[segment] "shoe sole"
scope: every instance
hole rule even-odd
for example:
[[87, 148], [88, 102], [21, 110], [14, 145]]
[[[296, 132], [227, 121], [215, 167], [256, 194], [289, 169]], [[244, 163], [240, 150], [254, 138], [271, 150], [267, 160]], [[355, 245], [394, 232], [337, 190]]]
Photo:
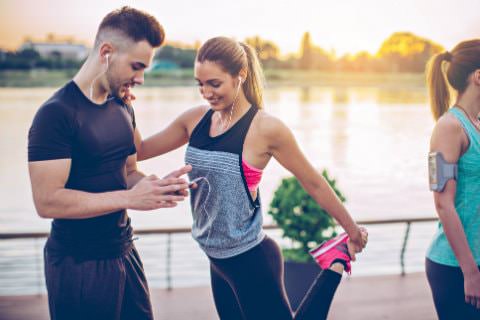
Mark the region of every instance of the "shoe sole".
[[316, 248], [309, 252], [315, 258], [316, 258], [326, 252], [332, 248], [337, 245], [348, 237], [348, 234], [344, 233], [337, 237], [339, 238], [337, 239], [327, 246], [323, 248], [322, 246], [321, 248], [321, 244], [319, 248]]

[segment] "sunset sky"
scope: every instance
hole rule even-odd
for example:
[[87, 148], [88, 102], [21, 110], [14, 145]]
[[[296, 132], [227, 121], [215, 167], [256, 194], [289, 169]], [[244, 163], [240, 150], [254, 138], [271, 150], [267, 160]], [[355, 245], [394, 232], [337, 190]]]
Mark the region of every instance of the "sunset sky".
[[334, 1], [280, 0], [244, 0], [240, 1], [216, 0], [189, 1], [185, 0], [128, 1], [98, 0], [69, 1], [49, 0], [0, 0], [0, 48], [15, 49], [21, 44], [26, 36], [36, 39], [44, 39], [47, 33], [54, 33], [61, 36], [72, 36], [88, 45], [92, 43], [99, 22], [110, 11], [124, 5], [130, 5], [147, 11], [155, 16], [165, 28], [168, 40], [193, 44], [196, 40], [201, 42], [211, 37], [221, 35], [230, 36], [242, 41], [246, 37], [257, 35], [277, 43], [283, 55], [298, 51], [302, 34], [306, 31], [310, 32], [313, 43], [329, 50], [334, 49], [337, 54], [354, 53], [363, 50], [376, 52], [383, 40], [395, 31], [408, 31], [430, 39], [449, 49], [461, 40], [480, 37], [480, 0], [404, 0], [400, 1], [378, 0], [338, 0]]

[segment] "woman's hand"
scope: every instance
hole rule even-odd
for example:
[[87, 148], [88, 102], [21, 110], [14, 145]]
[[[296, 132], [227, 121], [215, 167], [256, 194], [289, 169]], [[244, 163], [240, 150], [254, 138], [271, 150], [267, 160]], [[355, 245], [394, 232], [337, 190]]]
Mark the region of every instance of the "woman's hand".
[[468, 303], [472, 305], [478, 309], [480, 309], [480, 272], [477, 268], [477, 270], [471, 274], [464, 274], [464, 281], [465, 299], [466, 303]]
[[128, 89], [125, 93], [122, 99], [126, 105], [131, 105], [132, 101], [134, 101], [136, 98], [136, 96]]
[[357, 227], [355, 231], [351, 234], [349, 232], [349, 239], [347, 244], [350, 256], [353, 262], [354, 261], [356, 260], [356, 256], [355, 258], [356, 253], [360, 253], [365, 247], [368, 241], [368, 234], [367, 230], [363, 227]]

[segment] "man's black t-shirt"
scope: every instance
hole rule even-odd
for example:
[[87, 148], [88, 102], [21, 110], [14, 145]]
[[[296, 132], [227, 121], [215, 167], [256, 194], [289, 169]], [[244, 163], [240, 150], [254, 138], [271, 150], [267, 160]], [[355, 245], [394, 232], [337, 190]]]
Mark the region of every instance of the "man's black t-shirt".
[[[127, 188], [125, 166], [127, 157], [135, 153], [134, 136], [135, 123], [133, 109], [117, 98], [110, 98], [104, 103], [100, 105], [94, 103], [87, 98], [79, 88], [74, 81], [70, 81], [41, 106], [34, 118], [28, 137], [28, 158], [30, 162], [57, 159], [71, 159], [71, 168], [65, 188], [95, 193], [117, 190], [123, 190]], [[63, 244], [73, 247], [83, 247], [88, 248], [90, 243], [94, 247], [122, 242], [130, 238], [131, 230], [125, 210], [93, 218], [83, 219], [53, 219], [51, 237], [58, 239]]]

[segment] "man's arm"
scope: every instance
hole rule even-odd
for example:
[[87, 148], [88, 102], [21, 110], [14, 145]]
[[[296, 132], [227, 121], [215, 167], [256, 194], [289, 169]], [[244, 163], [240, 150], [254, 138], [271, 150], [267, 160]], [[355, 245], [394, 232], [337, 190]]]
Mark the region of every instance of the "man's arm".
[[58, 160], [50, 160], [29, 162], [29, 170], [35, 206], [39, 215], [46, 218], [81, 219], [99, 216], [124, 209], [147, 210], [175, 206], [176, 202], [184, 199], [184, 195], [172, 194], [176, 191], [188, 189], [188, 185], [184, 179], [177, 178], [159, 179], [153, 175], [139, 181], [132, 189], [100, 193], [92, 193], [69, 189], [65, 188], [71, 164], [71, 159], [60, 159]]
[[130, 189], [134, 186], [142, 179], [145, 177], [145, 174], [139, 171], [138, 172], [137, 161], [137, 155], [136, 153], [132, 155], [131, 155], [127, 158], [126, 165], [127, 188]]

